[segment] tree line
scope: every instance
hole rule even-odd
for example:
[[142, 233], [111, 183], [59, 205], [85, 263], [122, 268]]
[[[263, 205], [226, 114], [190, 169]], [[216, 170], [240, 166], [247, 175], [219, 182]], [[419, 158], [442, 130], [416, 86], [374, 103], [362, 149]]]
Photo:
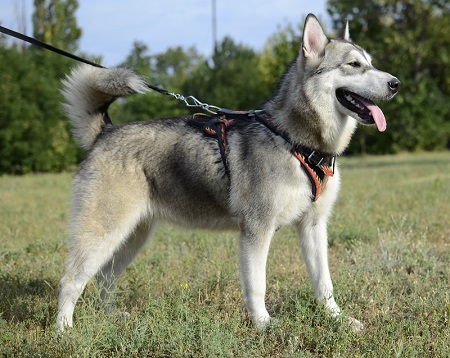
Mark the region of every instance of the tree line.
[[[370, 127], [359, 127], [347, 154], [380, 154], [407, 151], [448, 149], [450, 142], [450, 36], [450, 0], [328, 0], [327, 8], [332, 20], [332, 28], [327, 33], [340, 33], [345, 18], [350, 19], [352, 39], [372, 53], [377, 67], [398, 77], [402, 82], [401, 90], [394, 100], [380, 104], [388, 121], [388, 130], [382, 134]], [[82, 159], [83, 154], [73, 141], [61, 106], [60, 81], [75, 63], [71, 60], [46, 51], [9, 40], [0, 36], [0, 173], [16, 173], [61, 171], [70, 169]], [[136, 41], [121, 65], [132, 68], [145, 77], [148, 82], [160, 85], [173, 92], [191, 95], [209, 104], [232, 109], [255, 109], [275, 91], [279, 79], [300, 48], [303, 20], [297, 24], [284, 24], [268, 39], [263, 51], [256, 51], [227, 37], [217, 43], [212, 55], [206, 59], [194, 48], [172, 47], [163, 53], [153, 54], [143, 42]], [[76, 0], [34, 0], [33, 36], [61, 48], [83, 55], [77, 45], [83, 31], [76, 24], [76, 11], [78, 4]], [[145, 96], [133, 96], [113, 104], [111, 112], [115, 124], [190, 113], [184, 103], [151, 91]]]

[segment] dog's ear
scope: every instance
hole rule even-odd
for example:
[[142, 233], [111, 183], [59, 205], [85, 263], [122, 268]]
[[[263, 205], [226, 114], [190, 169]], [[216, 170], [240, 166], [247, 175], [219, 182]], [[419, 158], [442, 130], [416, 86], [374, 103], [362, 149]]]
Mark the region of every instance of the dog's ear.
[[345, 22], [343, 30], [340, 37], [342, 39], [350, 42], [351, 40], [349, 32], [349, 23], [348, 19], [345, 19]]
[[309, 14], [306, 19], [303, 32], [303, 39], [302, 48], [303, 54], [305, 58], [314, 59], [318, 59], [324, 56], [325, 48], [329, 41], [322, 28], [317, 18], [313, 14]]

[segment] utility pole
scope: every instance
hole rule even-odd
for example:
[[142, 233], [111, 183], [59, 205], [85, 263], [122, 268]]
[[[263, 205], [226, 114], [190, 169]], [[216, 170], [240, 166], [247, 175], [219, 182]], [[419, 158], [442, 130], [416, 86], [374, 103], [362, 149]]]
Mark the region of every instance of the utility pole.
[[216, 4], [216, 0], [212, 0], [212, 26], [213, 44], [213, 52], [215, 48], [217, 43], [217, 23]]
[[[15, 14], [18, 24], [18, 32], [25, 34], [27, 33], [27, 22], [26, 5], [24, 0], [20, 1], [16, 0], [15, 5]], [[26, 47], [24, 42], [20, 40], [20, 42], [15, 43], [16, 47], [20, 53], [21, 52], [22, 52], [25, 48]]]

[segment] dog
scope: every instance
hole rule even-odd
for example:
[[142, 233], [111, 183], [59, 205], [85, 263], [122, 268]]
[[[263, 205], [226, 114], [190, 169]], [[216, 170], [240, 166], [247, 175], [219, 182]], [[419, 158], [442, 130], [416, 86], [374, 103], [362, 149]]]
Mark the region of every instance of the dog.
[[[350, 39], [347, 21], [341, 37], [329, 40], [315, 16], [309, 13], [304, 24], [302, 47], [282, 78], [275, 94], [262, 105], [262, 111], [220, 113], [215, 119], [216, 131], [207, 123], [200, 129], [192, 123], [192, 116], [160, 119], [114, 126], [108, 114], [108, 106], [117, 98], [147, 91], [148, 87], [142, 78], [129, 69], [121, 68], [106, 69], [83, 65], [76, 67], [63, 81], [64, 107], [73, 128], [73, 135], [87, 155], [74, 176], [71, 201], [70, 246], [67, 271], [60, 282], [59, 303], [57, 326], [60, 330], [73, 326], [73, 314], [76, 303], [90, 279], [96, 277], [107, 309], [113, 309], [113, 292], [119, 277], [149, 239], [159, 222], [169, 222], [192, 228], [230, 228], [239, 230], [240, 274], [245, 306], [257, 328], [264, 330], [272, 320], [265, 306], [266, 278], [266, 261], [271, 240], [278, 227], [292, 224], [297, 230], [299, 243], [317, 299], [334, 317], [342, 314], [334, 298], [327, 257], [327, 221], [337, 196], [340, 184], [339, 168], [334, 161], [346, 148], [358, 122], [365, 125], [375, 124], [380, 132], [386, 129], [385, 115], [372, 100], [389, 100], [398, 92], [400, 81], [390, 74], [374, 68], [369, 54]], [[350, 322], [358, 329], [362, 328], [362, 323], [350, 317]], [[214, 135], [220, 129], [221, 147]], [[232, 121], [246, 125], [228, 126]]]

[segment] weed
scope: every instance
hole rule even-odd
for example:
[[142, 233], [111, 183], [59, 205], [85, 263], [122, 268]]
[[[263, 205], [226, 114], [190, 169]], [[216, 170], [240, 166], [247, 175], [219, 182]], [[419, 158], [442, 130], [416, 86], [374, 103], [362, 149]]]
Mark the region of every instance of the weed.
[[335, 320], [314, 303], [313, 294], [292, 227], [284, 227], [275, 235], [268, 261], [267, 309], [280, 320], [265, 332], [258, 332], [251, 323], [243, 305], [239, 282], [237, 232], [188, 231], [171, 227], [162, 227], [140, 257], [124, 273], [117, 290], [117, 308], [130, 312], [128, 319], [102, 312], [97, 288], [92, 281], [75, 309], [75, 327], [62, 335], [56, 333], [53, 326], [57, 308], [58, 282], [65, 269], [67, 210], [71, 178], [69, 174], [48, 174], [0, 177], [0, 339], [0, 356], [103, 357], [235, 356], [242, 357], [266, 356], [301, 357], [444, 357], [450, 355], [450, 305], [448, 265], [450, 258], [450, 219], [450, 154], [440, 153], [340, 159], [343, 187], [329, 225], [329, 257], [336, 297], [345, 315], [351, 315], [364, 322], [366, 330], [355, 335], [343, 320]]

